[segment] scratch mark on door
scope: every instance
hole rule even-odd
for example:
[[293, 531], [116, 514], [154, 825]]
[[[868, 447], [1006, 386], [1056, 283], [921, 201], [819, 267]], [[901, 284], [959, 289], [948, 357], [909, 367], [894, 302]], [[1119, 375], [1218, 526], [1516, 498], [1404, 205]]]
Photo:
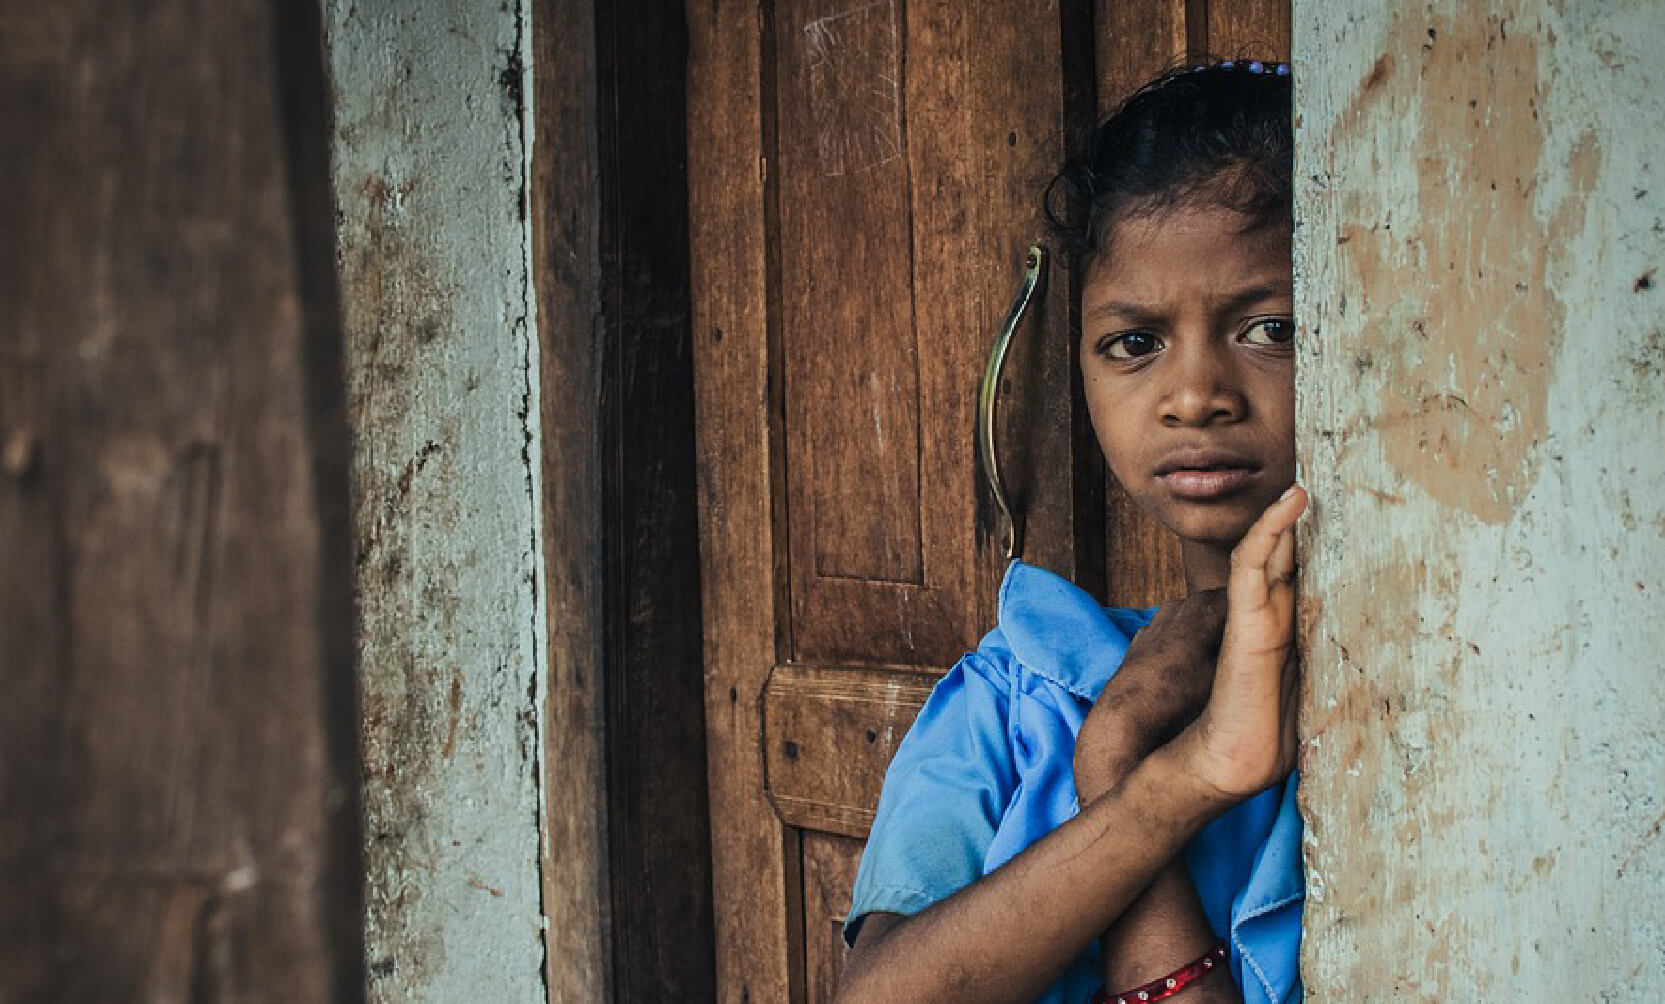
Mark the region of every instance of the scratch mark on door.
[[903, 99], [901, 65], [901, 39], [894, 0], [876, 0], [848, 10], [812, 20], [804, 26], [806, 67], [809, 79], [809, 101], [819, 162], [823, 175], [834, 176], [861, 173], [902, 158]]

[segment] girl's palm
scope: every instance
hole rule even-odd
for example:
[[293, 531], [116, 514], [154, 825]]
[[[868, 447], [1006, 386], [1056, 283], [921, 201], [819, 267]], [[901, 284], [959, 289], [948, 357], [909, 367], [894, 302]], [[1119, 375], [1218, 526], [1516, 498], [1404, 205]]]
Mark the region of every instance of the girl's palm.
[[1298, 670], [1294, 633], [1295, 583], [1295, 524], [1309, 501], [1304, 490], [1295, 486], [1262, 514], [1233, 552], [1228, 591], [1228, 615], [1209, 702], [1190, 730], [1190, 755], [1200, 779], [1226, 800], [1240, 800], [1280, 780], [1295, 765]]

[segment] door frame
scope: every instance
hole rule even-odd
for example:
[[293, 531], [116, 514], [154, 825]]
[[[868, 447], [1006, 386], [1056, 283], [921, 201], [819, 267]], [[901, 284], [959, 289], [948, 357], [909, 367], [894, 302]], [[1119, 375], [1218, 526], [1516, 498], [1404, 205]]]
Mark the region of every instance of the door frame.
[[693, 381], [689, 326], [685, 65], [687, 40], [682, 21], [651, 0], [540, 0], [533, 8], [532, 264], [537, 305], [548, 648], [542, 854], [548, 992], [550, 1001], [712, 1000], [716, 992], [702, 679], [698, 535], [695, 522]]

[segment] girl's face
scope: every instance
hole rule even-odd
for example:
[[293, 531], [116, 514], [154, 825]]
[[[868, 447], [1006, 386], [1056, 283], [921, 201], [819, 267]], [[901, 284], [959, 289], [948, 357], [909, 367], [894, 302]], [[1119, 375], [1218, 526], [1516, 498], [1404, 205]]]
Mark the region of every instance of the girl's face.
[[1106, 246], [1089, 265], [1083, 290], [1081, 360], [1086, 397], [1099, 444], [1115, 476], [1138, 505], [1192, 546], [1228, 552], [1265, 508], [1294, 482], [1292, 242], [1287, 227], [1272, 224], [1245, 233], [1246, 216], [1233, 210], [1206, 206], [1177, 208], [1117, 223]]

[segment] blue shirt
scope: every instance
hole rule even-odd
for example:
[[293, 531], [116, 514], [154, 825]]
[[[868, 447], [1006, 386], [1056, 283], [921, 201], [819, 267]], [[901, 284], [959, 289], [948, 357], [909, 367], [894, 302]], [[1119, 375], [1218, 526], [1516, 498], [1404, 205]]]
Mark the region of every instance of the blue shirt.
[[[1053, 573], [1015, 561], [1007, 571], [999, 596], [998, 625], [937, 684], [887, 770], [875, 821], [858, 870], [844, 936], [852, 944], [862, 918], [871, 911], [913, 915], [993, 870], [1078, 813], [1071, 761], [1077, 735], [1094, 701], [1118, 668], [1133, 634], [1148, 623], [1153, 612], [1101, 607], [1085, 592]], [[1221, 815], [1193, 839], [1184, 853], [1208, 922], [1229, 943], [1231, 968], [1248, 1004], [1300, 1001], [1298, 954], [1303, 886], [1294, 775]], [[1039, 1000], [1048, 1004], [1082, 1004], [1103, 981], [1096, 939]]]

